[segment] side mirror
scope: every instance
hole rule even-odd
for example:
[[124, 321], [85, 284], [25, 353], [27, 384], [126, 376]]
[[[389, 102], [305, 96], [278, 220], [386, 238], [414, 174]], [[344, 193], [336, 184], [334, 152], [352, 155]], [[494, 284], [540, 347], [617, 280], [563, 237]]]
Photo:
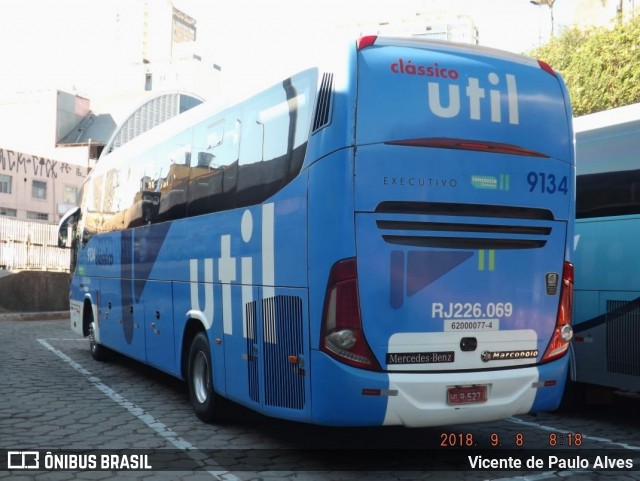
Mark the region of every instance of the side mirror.
[[58, 248], [71, 248], [73, 245], [73, 240], [76, 227], [80, 212], [79, 207], [75, 207], [67, 212], [60, 221], [58, 227]]

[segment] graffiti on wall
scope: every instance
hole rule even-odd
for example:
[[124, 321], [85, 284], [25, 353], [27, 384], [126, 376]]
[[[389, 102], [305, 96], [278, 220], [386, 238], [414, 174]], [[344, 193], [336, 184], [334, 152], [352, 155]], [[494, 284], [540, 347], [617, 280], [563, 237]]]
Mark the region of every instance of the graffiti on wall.
[[0, 149], [0, 170], [12, 172], [19, 174], [32, 174], [33, 176], [57, 179], [60, 173], [68, 174], [75, 169], [76, 176], [81, 177], [85, 177], [85, 169], [62, 162], [42, 157], [26, 154], [5, 149]]

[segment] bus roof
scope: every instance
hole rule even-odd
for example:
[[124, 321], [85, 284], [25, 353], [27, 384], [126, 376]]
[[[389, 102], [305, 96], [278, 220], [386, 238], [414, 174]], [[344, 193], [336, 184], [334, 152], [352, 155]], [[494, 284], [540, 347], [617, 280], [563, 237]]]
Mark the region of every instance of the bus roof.
[[609, 172], [637, 170], [638, 134], [640, 130], [640, 103], [638, 103], [580, 117], [574, 119], [576, 139], [577, 174], [580, 175]]
[[618, 125], [634, 122], [640, 122], [640, 103], [634, 104], [607, 110], [574, 118], [574, 131], [578, 133]]
[[378, 36], [375, 41], [375, 45], [382, 46], [411, 47], [424, 48], [429, 49], [430, 47], [437, 51], [455, 53], [459, 54], [464, 53], [505, 60], [516, 63], [529, 66], [538, 66], [539, 62], [533, 58], [501, 50], [483, 46], [468, 44], [432, 39], [425, 39], [413, 37], [391, 37]]

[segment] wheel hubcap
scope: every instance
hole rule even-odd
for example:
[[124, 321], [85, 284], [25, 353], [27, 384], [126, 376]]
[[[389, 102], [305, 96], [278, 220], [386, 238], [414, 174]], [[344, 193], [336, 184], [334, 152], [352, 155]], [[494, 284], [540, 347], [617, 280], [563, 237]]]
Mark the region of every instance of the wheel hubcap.
[[210, 378], [208, 362], [205, 354], [200, 350], [196, 355], [194, 359], [193, 379], [194, 393], [198, 402], [203, 403], [207, 400], [210, 386]]
[[94, 327], [94, 323], [91, 323], [89, 327], [89, 336], [90, 347], [91, 351], [94, 351], [96, 347], [95, 334]]

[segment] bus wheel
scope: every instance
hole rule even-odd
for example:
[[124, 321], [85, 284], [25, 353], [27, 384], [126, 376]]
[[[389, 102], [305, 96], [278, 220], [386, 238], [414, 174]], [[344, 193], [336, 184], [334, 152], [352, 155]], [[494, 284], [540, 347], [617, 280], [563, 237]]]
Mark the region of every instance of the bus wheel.
[[205, 422], [212, 422], [218, 418], [218, 410], [220, 399], [213, 389], [213, 385], [212, 366], [210, 348], [207, 336], [203, 331], [196, 335], [191, 344], [189, 353], [188, 374], [188, 387], [190, 400], [196, 415], [200, 419]]
[[108, 353], [107, 349], [96, 342], [95, 335], [95, 323], [93, 320], [89, 325], [89, 332], [88, 336], [90, 345], [90, 351], [93, 359], [97, 361], [104, 361], [108, 360]]

